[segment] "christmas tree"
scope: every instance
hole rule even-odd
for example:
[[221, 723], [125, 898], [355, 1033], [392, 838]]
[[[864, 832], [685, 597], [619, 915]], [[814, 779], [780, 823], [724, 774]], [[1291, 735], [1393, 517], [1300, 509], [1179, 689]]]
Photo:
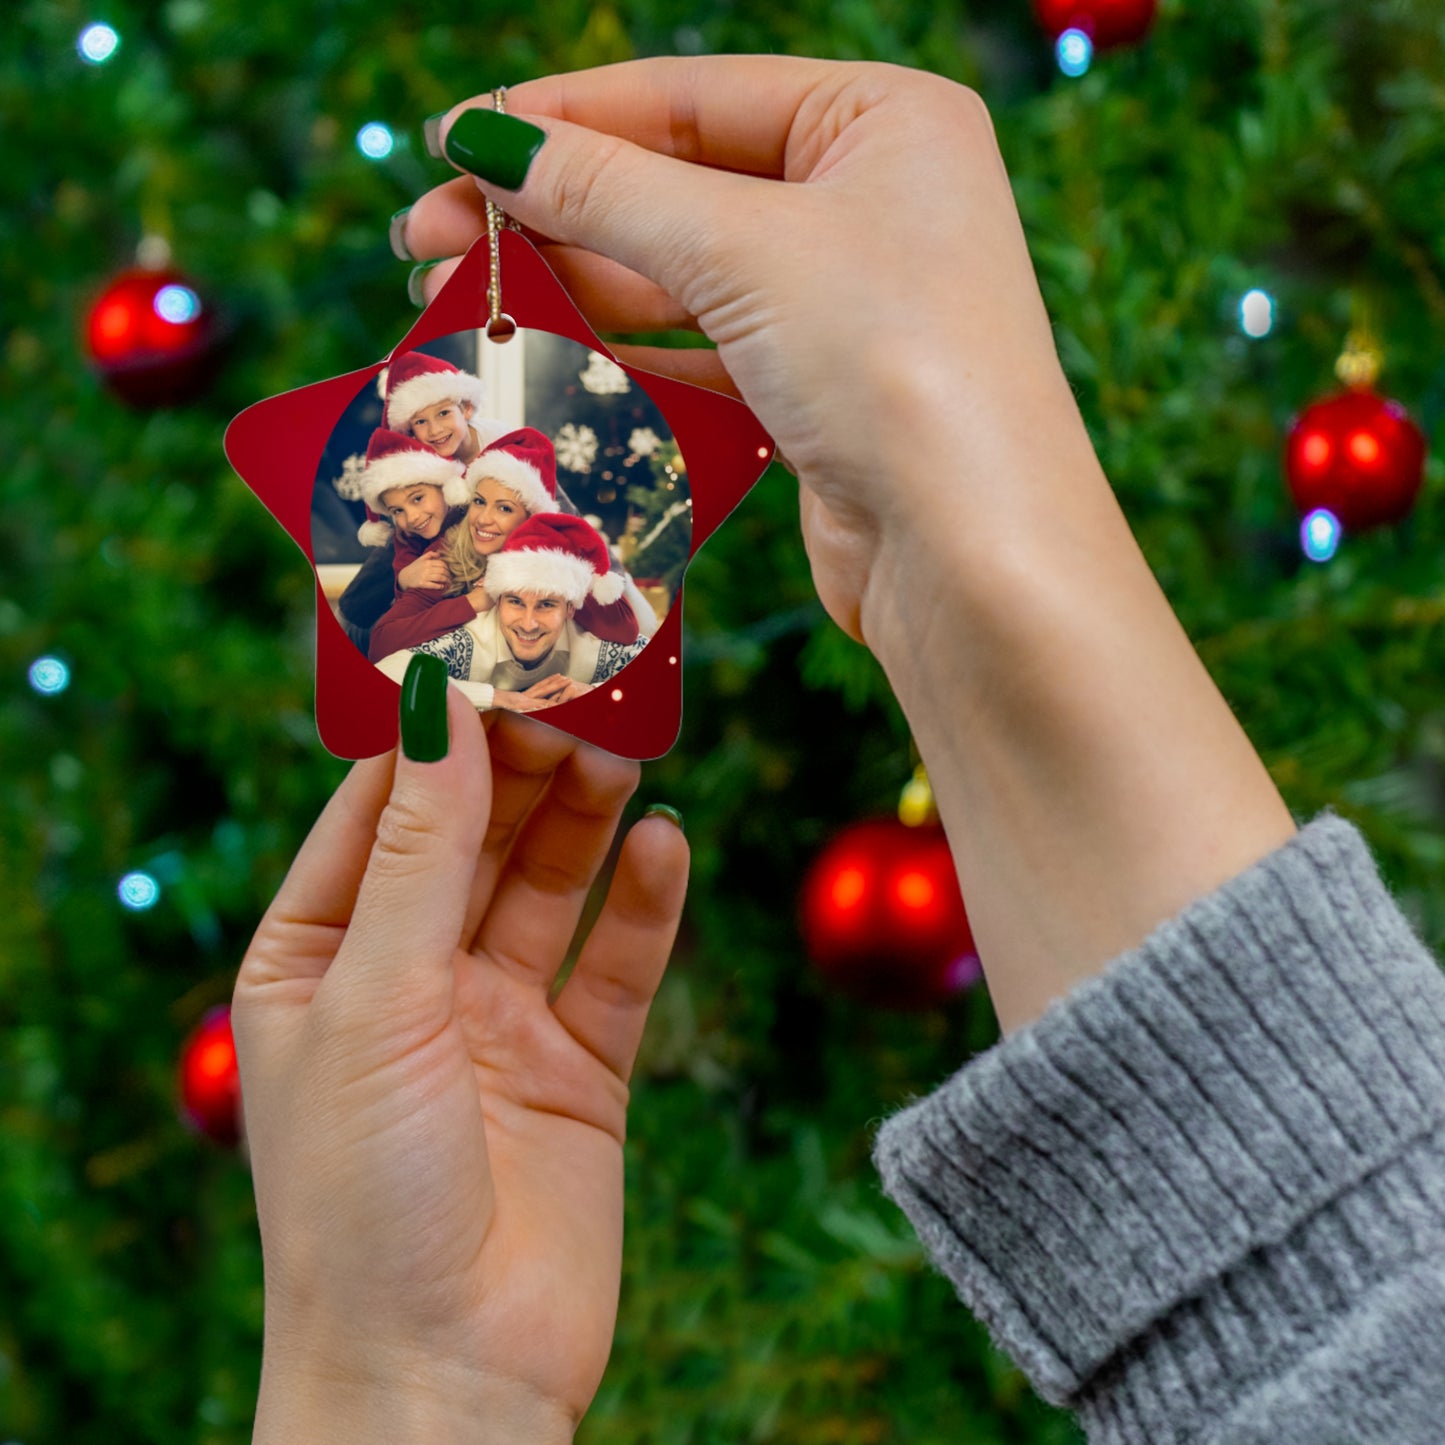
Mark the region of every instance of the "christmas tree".
[[[1064, 361], [1108, 473], [1169, 599], [1299, 817], [1332, 807], [1364, 827], [1400, 900], [1433, 947], [1445, 943], [1445, 562], [1438, 456], [1410, 516], [1306, 555], [1281, 463], [1291, 417], [1332, 391], [1348, 334], [1365, 334], [1384, 362], [1375, 386], [1432, 435], [1445, 402], [1445, 136], [1438, 122], [1445, 42], [1435, 1], [1166, 0], [1144, 39], [1111, 50], [1044, 34], [1024, 0], [687, 8], [670, 0], [540, 6], [270, 7], [219, 0], [82, 7], [28, 2], [14, 9], [0, 76], [7, 158], [4, 174], [0, 586], [5, 887], [0, 938], [0, 1437], [33, 1445], [235, 1445], [248, 1439], [260, 1358], [262, 1268], [244, 1161], [186, 1129], [174, 1100], [180, 1042], [229, 990], [250, 933], [344, 765], [320, 749], [312, 717], [314, 583], [306, 562], [227, 467], [219, 442], [228, 418], [253, 401], [381, 359], [415, 319], [386, 240], [386, 217], [450, 174], [421, 148], [421, 119], [499, 83], [643, 54], [773, 51], [919, 65], [975, 87], [990, 103]], [[921, 1014], [878, 1012], [839, 996], [809, 967], [793, 917], [808, 861], [846, 823], [891, 809], [913, 766], [908, 733], [875, 663], [822, 616], [798, 536], [796, 483], [776, 466], [687, 568], [684, 734], [638, 794], [682, 810], [695, 851], [690, 910], [635, 1076], [629, 1143], [628, 1247], [617, 1346], [583, 1441], [1057, 1443], [1078, 1439], [1073, 1422], [1041, 1405], [936, 1276], [867, 1162], [872, 1121], [934, 1085], [997, 1035], [980, 990]], [[137, 339], [96, 303], [137, 257], [167, 275], [146, 300], [190, 345], [136, 381]], [[658, 489], [638, 549], [670, 542]]]

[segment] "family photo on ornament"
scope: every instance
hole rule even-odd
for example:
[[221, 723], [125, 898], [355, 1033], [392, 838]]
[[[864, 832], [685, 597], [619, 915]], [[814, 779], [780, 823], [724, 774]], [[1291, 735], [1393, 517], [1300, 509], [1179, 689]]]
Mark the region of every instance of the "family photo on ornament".
[[532, 712], [560, 706], [608, 681], [640, 654], [671, 607], [691, 545], [691, 504], [683, 461], [656, 407], [620, 366], [601, 353], [552, 334], [521, 332], [503, 347], [467, 331], [400, 354], [360, 393], [335, 427], [319, 465], [312, 507], [313, 549], [322, 586], [338, 625], [380, 671], [400, 683], [415, 652], [434, 654], [476, 708]]

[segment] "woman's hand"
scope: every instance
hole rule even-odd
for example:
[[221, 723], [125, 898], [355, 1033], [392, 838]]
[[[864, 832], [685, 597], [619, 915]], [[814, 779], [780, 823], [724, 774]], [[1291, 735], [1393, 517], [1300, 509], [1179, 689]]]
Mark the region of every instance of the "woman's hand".
[[[1294, 828], [1269, 776], [1194, 653], [1133, 540], [1093, 449], [1058, 358], [991, 121], [978, 95], [935, 76], [889, 67], [768, 56], [647, 60], [529, 82], [510, 89], [506, 109], [546, 133], [518, 190], [463, 175], [420, 198], [405, 220], [404, 241], [418, 259], [459, 255], [484, 229], [484, 192], [544, 243], [544, 253], [595, 328], [619, 333], [698, 327], [717, 350], [629, 350], [638, 364], [741, 395], [769, 429], [800, 478], [803, 535], [819, 596], [831, 616], [878, 655], [929, 769], [1000, 1018], [1008, 1028], [1026, 1020], [1188, 903], [1278, 846]], [[439, 122], [449, 157], [477, 175], [496, 170], [498, 118], [470, 115], [492, 102], [477, 96]], [[433, 293], [449, 269], [426, 272]]]
[[476, 613], [482, 615], [492, 610], [494, 604], [492, 599], [485, 589], [483, 581], [479, 578], [466, 595]]
[[[418, 259], [460, 255], [484, 230], [483, 191], [545, 242], [544, 254], [595, 328], [621, 332], [698, 328], [717, 343], [717, 351], [623, 349], [640, 365], [741, 394], [769, 429], [803, 483], [805, 536], [820, 597], [841, 626], [873, 643], [885, 620], [868, 616], [891, 603], [894, 547], [916, 554], [916, 533], [962, 511], [985, 539], [1057, 480], [1061, 468], [1081, 465], [1102, 481], [1057, 356], [989, 115], [976, 93], [932, 75], [876, 64], [847, 65], [782, 56], [649, 60], [528, 82], [508, 91], [507, 112], [542, 126], [547, 138], [515, 193], [464, 176], [421, 197], [405, 219], [404, 243]], [[440, 124], [444, 141], [467, 109], [492, 105], [483, 95], [454, 108]], [[452, 269], [444, 264], [425, 274], [432, 295]]]
[[322, 815], [259, 929], [238, 976], [233, 1013], [265, 1260], [266, 1344], [256, 1441], [566, 1440], [594, 1394], [611, 1346], [620, 1273], [623, 1144], [630, 1068], [676, 929], [685, 887], [687, 845], [673, 823], [646, 818], [627, 835], [604, 908], [560, 994], [550, 999], [590, 887], [638, 777], [637, 767], [518, 718], [491, 718], [486, 731], [456, 689], [448, 689], [450, 752], [438, 763], [389, 756], [357, 764]]

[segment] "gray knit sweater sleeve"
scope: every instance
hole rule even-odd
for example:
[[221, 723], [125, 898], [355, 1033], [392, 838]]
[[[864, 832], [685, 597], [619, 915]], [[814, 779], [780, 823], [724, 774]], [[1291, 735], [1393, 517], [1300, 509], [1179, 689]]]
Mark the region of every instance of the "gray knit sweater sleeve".
[[1445, 1440], [1445, 978], [1391, 900], [1357, 831], [1328, 815], [1310, 824], [1285, 846], [1155, 931], [1141, 946], [882, 1127], [875, 1154], [887, 1190], [907, 1213], [936, 1263], [1046, 1399], [1078, 1410], [1093, 1445], [1437, 1445]]

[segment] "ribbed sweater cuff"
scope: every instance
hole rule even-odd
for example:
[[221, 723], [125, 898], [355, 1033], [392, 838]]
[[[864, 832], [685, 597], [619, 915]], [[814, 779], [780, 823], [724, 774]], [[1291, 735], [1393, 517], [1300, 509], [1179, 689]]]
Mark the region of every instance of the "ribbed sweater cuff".
[[1229, 1407], [1209, 1390], [1318, 1341], [1320, 1317], [1343, 1312], [1441, 1239], [1445, 1208], [1439, 1189], [1445, 1071], [1435, 1050], [1445, 1032], [1445, 978], [1392, 901], [1358, 832], [1327, 815], [1251, 868], [1156, 930], [1142, 945], [883, 1126], [874, 1154], [888, 1192], [907, 1213], [938, 1266], [1047, 1399], [1114, 1413], [1109, 1438], [1164, 1439], [1139, 1424], [1171, 1415], [1170, 1391], [1206, 1412]]

